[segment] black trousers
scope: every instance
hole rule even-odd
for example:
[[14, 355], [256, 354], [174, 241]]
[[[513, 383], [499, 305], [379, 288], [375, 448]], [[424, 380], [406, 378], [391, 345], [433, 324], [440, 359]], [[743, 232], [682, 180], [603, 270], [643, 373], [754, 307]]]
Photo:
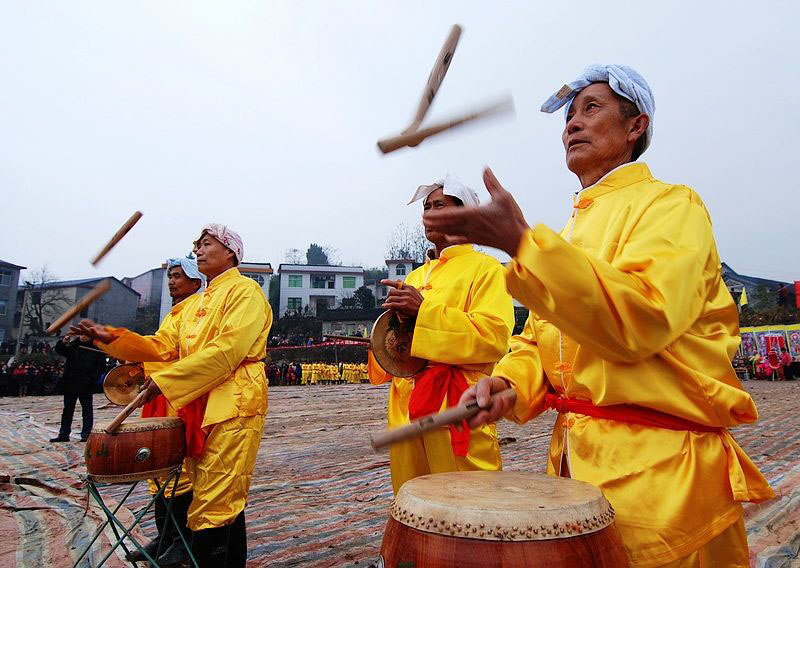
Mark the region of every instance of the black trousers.
[[220, 527], [205, 529], [193, 532], [192, 545], [192, 551], [200, 568], [242, 568], [246, 567], [247, 551], [246, 531], [244, 510], [230, 524]]
[[[162, 554], [174, 542], [181, 543], [180, 537], [172, 521], [167, 514], [169, 499], [161, 495], [155, 500], [155, 519], [161, 544]], [[191, 546], [192, 533], [187, 526], [187, 513], [192, 500], [192, 491], [172, 498], [172, 512], [183, 536]]]
[[82, 419], [81, 438], [88, 437], [93, 426], [93, 414], [92, 393], [74, 393], [64, 392], [64, 408], [62, 413], [59, 437], [69, 437], [73, 420], [76, 401], [80, 401], [82, 413]]

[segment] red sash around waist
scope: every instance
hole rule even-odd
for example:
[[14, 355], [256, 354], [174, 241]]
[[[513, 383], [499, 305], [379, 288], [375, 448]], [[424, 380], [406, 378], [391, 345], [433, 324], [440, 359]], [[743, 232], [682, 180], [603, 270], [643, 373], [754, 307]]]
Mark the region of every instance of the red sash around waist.
[[622, 422], [677, 431], [689, 431], [709, 433], [720, 433], [723, 428], [709, 426], [655, 410], [635, 405], [615, 405], [601, 406], [595, 405], [590, 402], [564, 397], [551, 392], [546, 394], [545, 401], [546, 406], [560, 413], [565, 413], [569, 412], [593, 417]]
[[[197, 460], [202, 454], [206, 438], [206, 433], [202, 425], [208, 398], [208, 394], [204, 395], [179, 410], [176, 414], [183, 420], [186, 442], [186, 456]], [[167, 398], [162, 394], [159, 395], [144, 405], [142, 409], [142, 418], [168, 416]]]
[[[430, 363], [427, 368], [414, 378], [414, 385], [409, 402], [409, 415], [411, 420], [439, 412], [446, 396], [448, 407], [455, 406], [468, 386], [465, 376], [459, 368], [451, 365]], [[465, 457], [468, 449], [470, 430], [465, 421], [458, 424], [450, 424], [452, 448], [455, 455]]]

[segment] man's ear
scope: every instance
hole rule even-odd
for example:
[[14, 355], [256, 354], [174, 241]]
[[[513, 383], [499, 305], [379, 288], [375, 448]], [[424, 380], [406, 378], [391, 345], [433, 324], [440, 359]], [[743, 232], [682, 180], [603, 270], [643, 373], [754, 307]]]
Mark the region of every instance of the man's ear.
[[644, 136], [649, 126], [650, 119], [648, 115], [643, 112], [635, 117], [630, 133], [631, 134], [640, 137]]

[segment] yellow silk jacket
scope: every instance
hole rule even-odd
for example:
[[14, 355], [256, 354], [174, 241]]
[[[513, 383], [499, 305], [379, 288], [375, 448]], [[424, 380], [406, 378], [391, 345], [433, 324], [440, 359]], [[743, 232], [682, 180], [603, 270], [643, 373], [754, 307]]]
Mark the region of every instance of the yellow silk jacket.
[[[699, 196], [688, 187], [657, 182], [643, 162], [621, 166], [575, 196], [573, 214], [560, 235], [541, 224], [524, 234], [516, 256], [506, 267], [508, 291], [531, 310], [523, 333], [512, 339], [511, 352], [493, 370], [516, 388], [519, 397], [510, 417], [521, 424], [542, 412], [547, 390], [600, 405], [635, 404], [722, 429], [757, 420], [756, 406], [735, 375], [730, 361], [739, 343], [738, 310], [722, 279], [709, 216]], [[558, 417], [550, 450], [548, 473], [570, 475], [601, 487], [617, 512], [617, 520], [632, 565], [658, 565], [690, 554], [735, 521], [742, 511], [738, 501], [757, 501], [775, 496], [769, 485], [726, 429], [718, 433], [677, 432], [571, 414]]]
[[153, 379], [174, 409], [178, 410], [204, 394], [209, 395], [202, 426], [206, 427], [237, 417], [265, 415], [267, 411], [267, 384], [262, 360], [266, 353], [266, 343], [272, 320], [272, 311], [260, 287], [252, 280], [242, 276], [235, 267], [214, 278], [202, 294], [187, 298], [185, 306], [152, 336], [142, 336], [124, 329], [107, 328], [119, 337], [110, 345], [98, 344], [108, 354], [130, 361], [171, 363], [151, 375]]

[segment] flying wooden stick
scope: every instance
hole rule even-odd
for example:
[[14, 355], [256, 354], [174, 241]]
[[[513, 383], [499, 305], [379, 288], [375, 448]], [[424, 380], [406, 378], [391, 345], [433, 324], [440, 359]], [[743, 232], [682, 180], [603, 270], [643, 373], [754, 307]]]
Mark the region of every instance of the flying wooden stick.
[[69, 309], [60, 317], [48, 327], [47, 334], [52, 334], [60, 329], [76, 315], [96, 301], [110, 289], [110, 281], [106, 279], [93, 288], [90, 292]]
[[516, 393], [512, 388], [491, 395], [489, 402], [485, 408], [480, 408], [475, 400], [466, 402], [451, 408], [446, 409], [438, 413], [419, 418], [402, 427], [394, 428], [370, 435], [370, 440], [373, 450], [378, 451], [394, 443], [419, 436], [434, 429], [461, 422], [473, 416], [483, 409], [489, 409], [497, 398], [512, 397], [512, 402], [516, 400]]
[[142, 216], [142, 212], [136, 211], [123, 225], [99, 253], [91, 261], [92, 265], [96, 267], [101, 260], [106, 256], [133, 227]]
[[428, 79], [413, 121], [403, 132], [404, 134], [416, 131], [426, 115], [448, 70], [461, 34], [462, 30], [459, 24], [454, 24], [435, 62]]
[[406, 146], [415, 147], [427, 138], [478, 119], [506, 113], [514, 113], [513, 99], [509, 97], [504, 100], [485, 109], [475, 112], [426, 128], [412, 132], [405, 132], [400, 135], [377, 141], [377, 147], [385, 154]]

